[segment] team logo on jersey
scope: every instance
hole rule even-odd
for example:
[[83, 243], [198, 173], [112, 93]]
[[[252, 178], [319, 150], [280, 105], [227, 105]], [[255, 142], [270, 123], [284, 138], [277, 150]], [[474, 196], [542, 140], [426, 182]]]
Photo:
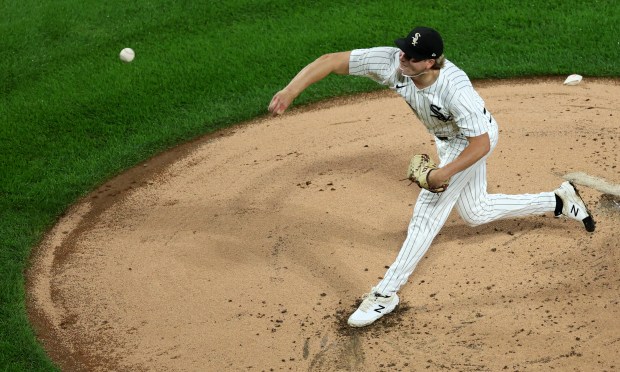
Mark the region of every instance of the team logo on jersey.
[[412, 38], [412, 45], [417, 46], [418, 40], [421, 35], [419, 34], [421, 33], [415, 33], [415, 34]]
[[441, 111], [441, 107], [431, 104], [430, 109], [433, 114], [431, 116], [436, 118], [441, 121], [446, 122], [452, 120], [452, 116], [451, 115], [445, 116]]

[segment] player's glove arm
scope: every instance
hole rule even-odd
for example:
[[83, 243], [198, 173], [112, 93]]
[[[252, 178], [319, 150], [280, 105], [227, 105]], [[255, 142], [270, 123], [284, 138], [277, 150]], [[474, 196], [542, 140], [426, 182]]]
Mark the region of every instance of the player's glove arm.
[[490, 150], [490, 140], [487, 132], [481, 135], [473, 137], [467, 137], [469, 144], [455, 160], [448, 164], [431, 172], [429, 176], [429, 186], [432, 187], [450, 179], [453, 175], [466, 169], [487, 155]]
[[487, 133], [476, 137], [468, 137], [469, 144], [461, 154], [452, 162], [441, 168], [437, 167], [434, 161], [426, 154], [418, 154], [413, 156], [409, 165], [407, 173], [407, 178], [416, 183], [418, 186], [434, 193], [439, 193], [445, 191], [448, 187], [450, 178], [455, 174], [467, 168], [475, 163], [487, 154], [490, 149], [490, 142]]
[[448, 181], [443, 182], [440, 184], [431, 186], [430, 181], [429, 183], [431, 173], [439, 169], [433, 160], [426, 154], [417, 154], [412, 157], [407, 172], [407, 178], [422, 188], [435, 193], [439, 193], [445, 191], [448, 186]]

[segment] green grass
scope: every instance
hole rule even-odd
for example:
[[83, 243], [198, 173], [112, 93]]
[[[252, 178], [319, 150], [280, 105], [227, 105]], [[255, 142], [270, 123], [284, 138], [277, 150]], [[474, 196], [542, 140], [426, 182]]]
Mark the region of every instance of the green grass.
[[[6, 0], [0, 4], [0, 98], [0, 371], [54, 370], [28, 324], [25, 308], [24, 272], [32, 249], [68, 206], [110, 177], [173, 145], [265, 113], [272, 95], [287, 83], [302, 67], [323, 53], [380, 45], [391, 45], [395, 38], [404, 36], [416, 24], [436, 27], [444, 36], [447, 56], [476, 79], [580, 73], [586, 76], [620, 76], [620, 3], [616, 1], [522, 1], [502, 0], [423, 2], [377, 0], [358, 3], [339, 1], [252, 1], [230, 0], [213, 6], [193, 1], [93, 1], [61, 0], [48, 2]], [[338, 95], [380, 88], [370, 80], [350, 77], [331, 77], [307, 90], [295, 103], [303, 104]], [[129, 65], [119, 62], [118, 51], [131, 46], [136, 52], [136, 60]]]

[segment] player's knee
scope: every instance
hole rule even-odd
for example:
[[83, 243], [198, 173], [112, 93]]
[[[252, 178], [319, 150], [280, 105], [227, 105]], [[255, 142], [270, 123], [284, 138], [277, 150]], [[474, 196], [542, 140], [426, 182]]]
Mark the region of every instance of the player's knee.
[[464, 222], [466, 222], [468, 225], [473, 227], [481, 225], [487, 222], [486, 221], [486, 220], [482, 218], [478, 215], [471, 213], [462, 213], [461, 211], [460, 215]]
[[488, 222], [485, 214], [483, 209], [475, 205], [460, 203], [457, 206], [457, 210], [463, 221], [467, 223], [470, 226], [478, 226]]
[[485, 222], [479, 220], [469, 219], [464, 219], [464, 220], [469, 226], [474, 227], [479, 226], [485, 223]]

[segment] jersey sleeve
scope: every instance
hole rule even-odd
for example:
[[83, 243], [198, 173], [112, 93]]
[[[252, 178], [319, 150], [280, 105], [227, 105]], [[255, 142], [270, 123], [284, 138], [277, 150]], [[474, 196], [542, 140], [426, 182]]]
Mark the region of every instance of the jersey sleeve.
[[484, 103], [476, 97], [476, 94], [472, 87], [470, 92], [466, 91], [461, 93], [454, 101], [450, 110], [453, 115], [455, 122], [459, 129], [460, 133], [467, 137], [475, 137], [483, 134], [489, 132], [489, 116], [486, 115], [486, 111], [484, 107]]
[[364, 76], [368, 77], [382, 85], [393, 85], [395, 81], [396, 72], [398, 68], [398, 57], [399, 49], [388, 47], [378, 47], [366, 49], [356, 49], [351, 52], [349, 63], [349, 75]]

